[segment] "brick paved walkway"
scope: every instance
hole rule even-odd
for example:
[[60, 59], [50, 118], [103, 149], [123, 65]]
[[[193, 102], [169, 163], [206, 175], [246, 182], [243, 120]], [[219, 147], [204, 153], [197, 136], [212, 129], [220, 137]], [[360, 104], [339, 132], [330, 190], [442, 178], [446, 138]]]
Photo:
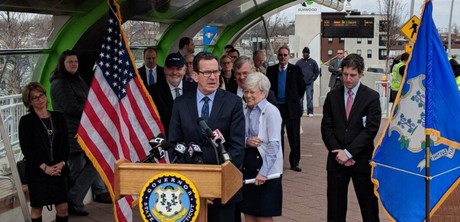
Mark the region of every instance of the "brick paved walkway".
[[[302, 124], [303, 132], [301, 135], [302, 155], [300, 165], [302, 172], [298, 173], [289, 169], [288, 157], [285, 158], [283, 181], [284, 196], [283, 205], [283, 216], [274, 219], [278, 222], [315, 222], [326, 221], [326, 172], [325, 167], [327, 151], [322, 141], [320, 130], [321, 115], [318, 114], [313, 117], [302, 117]], [[86, 206], [89, 213], [89, 217], [79, 217], [71, 216], [69, 221], [74, 222], [80, 222], [97, 221], [104, 222], [113, 221], [112, 210], [112, 205], [92, 203]], [[361, 221], [360, 212], [353, 188], [350, 182], [349, 199], [349, 208], [347, 217], [347, 221]], [[134, 211], [135, 216], [133, 221], [141, 221], [137, 207]], [[381, 221], [389, 221], [381, 211]], [[286, 145], [286, 155], [290, 150]], [[316, 113], [321, 113], [321, 110], [315, 110]]]

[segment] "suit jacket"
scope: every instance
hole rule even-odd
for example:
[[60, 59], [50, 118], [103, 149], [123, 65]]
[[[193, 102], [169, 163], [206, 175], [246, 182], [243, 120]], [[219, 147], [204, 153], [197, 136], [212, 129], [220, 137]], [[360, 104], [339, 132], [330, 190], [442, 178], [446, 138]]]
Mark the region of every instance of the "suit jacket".
[[[174, 101], [169, 86], [166, 81], [162, 82], [158, 82], [148, 87], [148, 91], [152, 98], [156, 106], [160, 116], [161, 121], [165, 130], [165, 135], [167, 136], [169, 132], [169, 127], [171, 116], [173, 104]], [[196, 89], [196, 85], [192, 83], [186, 81], [182, 81], [182, 95], [183, 95]]]
[[[164, 68], [158, 65], [157, 66], [156, 70], [157, 72], [157, 78], [155, 81], [155, 83], [162, 82], [166, 82], [166, 80], [164, 72]], [[144, 64], [143, 66], [138, 69], [138, 72], [143, 82], [147, 89], [147, 86], [148, 88], [146, 73], [146, 68]]]
[[[300, 118], [302, 115], [302, 111], [300, 107], [300, 100], [303, 96], [305, 92], [306, 86], [305, 82], [303, 78], [303, 75], [298, 67], [294, 65], [289, 63], [287, 67], [287, 73], [285, 90], [286, 100], [286, 104], [288, 112], [289, 118], [292, 119]], [[267, 67], [267, 76], [270, 81], [271, 85], [271, 89], [274, 93], [277, 98], [278, 92], [278, 82], [279, 68], [279, 64]]]
[[[242, 106], [241, 98], [224, 90], [218, 89], [216, 93], [211, 112], [207, 123], [212, 130], [219, 129], [223, 135], [226, 141], [223, 145], [231, 156], [232, 162], [236, 167], [241, 168], [244, 156], [245, 140], [245, 121]], [[214, 150], [209, 142], [205, 137], [197, 122], [199, 117], [197, 107], [197, 89], [189, 93], [185, 94], [176, 99], [173, 106], [169, 131], [169, 141], [174, 143], [181, 142], [188, 144], [191, 142], [197, 143], [201, 146], [203, 153], [202, 157], [205, 164], [217, 164]]]
[[335, 159], [336, 154], [330, 151], [337, 149], [347, 149], [353, 157], [356, 162], [352, 169], [361, 172], [370, 172], [369, 160], [371, 159], [374, 148], [374, 139], [379, 129], [381, 118], [381, 110], [379, 98], [379, 93], [362, 84], [359, 87], [352, 106], [348, 121], [346, 117], [344, 90], [344, 86], [331, 90], [327, 95], [323, 108], [323, 117], [321, 125], [322, 138], [329, 152], [327, 163], [327, 170], [340, 170], [343, 166], [337, 163]]
[[342, 75], [341, 68], [339, 65], [338, 59], [334, 59], [330, 64], [328, 68], [328, 71], [332, 73], [331, 74], [328, 86], [333, 89], [336, 83], [337, 78], [339, 78], [342, 84]]

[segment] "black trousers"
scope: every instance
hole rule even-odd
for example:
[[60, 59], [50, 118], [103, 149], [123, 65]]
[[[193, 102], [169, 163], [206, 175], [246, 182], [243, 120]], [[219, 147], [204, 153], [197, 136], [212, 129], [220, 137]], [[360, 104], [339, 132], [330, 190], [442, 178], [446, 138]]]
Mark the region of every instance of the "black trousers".
[[353, 171], [351, 167], [347, 167], [343, 166], [343, 169], [335, 171], [327, 171], [327, 212], [328, 222], [346, 222], [348, 188], [350, 179], [352, 180], [353, 184], [360, 208], [363, 222], [379, 222], [379, 216], [378, 201], [373, 191], [374, 186], [370, 178], [370, 173], [362, 173]]
[[[236, 213], [235, 208], [235, 204], [225, 205], [217, 204], [215, 200], [213, 205], [208, 205], [208, 221], [223, 222], [235, 222], [235, 215]], [[205, 204], [207, 203], [202, 203]]]
[[284, 154], [284, 135], [285, 133], [284, 128], [286, 128], [287, 135], [289, 144], [291, 150], [289, 156], [289, 162], [291, 167], [299, 166], [300, 158], [300, 124], [301, 120], [300, 117], [295, 119], [290, 118], [288, 112], [286, 104], [278, 104], [278, 108], [280, 112], [282, 118], [281, 139], [282, 137], [281, 145], [282, 143], [283, 156]]
[[390, 98], [389, 102], [392, 103], [396, 102], [395, 101], [395, 99], [397, 95], [398, 91], [395, 91], [391, 90], [390, 93]]

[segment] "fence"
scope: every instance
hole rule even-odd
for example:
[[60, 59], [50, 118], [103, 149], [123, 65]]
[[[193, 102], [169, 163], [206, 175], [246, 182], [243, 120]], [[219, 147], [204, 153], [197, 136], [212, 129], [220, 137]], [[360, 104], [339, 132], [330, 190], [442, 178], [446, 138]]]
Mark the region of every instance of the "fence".
[[[0, 97], [0, 116], [3, 120], [5, 129], [12, 147], [15, 158], [17, 160], [22, 156], [19, 145], [18, 128], [20, 118], [24, 115], [27, 111], [22, 102], [22, 96], [19, 94], [13, 95]], [[4, 139], [0, 137], [0, 175], [11, 175], [11, 167], [8, 161], [5, 148]]]

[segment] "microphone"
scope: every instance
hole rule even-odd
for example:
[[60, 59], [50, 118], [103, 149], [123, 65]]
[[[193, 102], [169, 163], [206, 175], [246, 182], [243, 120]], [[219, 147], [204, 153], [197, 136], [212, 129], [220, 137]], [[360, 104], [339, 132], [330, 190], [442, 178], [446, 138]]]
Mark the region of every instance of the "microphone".
[[219, 129], [214, 129], [216, 130], [212, 131], [212, 137], [211, 139], [213, 143], [217, 146], [219, 146], [219, 142], [223, 144], [225, 142], [225, 138], [224, 137], [220, 131]]
[[219, 164], [220, 166], [220, 159], [218, 153], [217, 146], [212, 140], [213, 136], [214, 138], [213, 134], [212, 130], [211, 130], [204, 119], [200, 118], [198, 118], [197, 121], [198, 124], [203, 132], [203, 133], [211, 144], [215, 152], [215, 157], [218, 165]]
[[222, 158], [224, 162], [229, 161], [231, 161], [231, 157], [230, 156], [223, 145], [224, 141], [225, 143], [225, 139], [224, 137], [220, 131], [219, 129], [216, 129], [212, 132], [213, 134], [212, 142], [220, 149]]
[[188, 147], [189, 159], [189, 163], [199, 164], [203, 164], [202, 154], [202, 150], [201, 147], [193, 142], [191, 142]]
[[213, 132], [212, 131], [209, 127], [204, 119], [200, 118], [198, 118], [197, 121], [205, 136], [207, 136], [209, 138], [213, 136]]
[[144, 163], [169, 163], [169, 159], [167, 157], [166, 150], [170, 149], [172, 147], [170, 143], [165, 140], [164, 135], [160, 133], [154, 138], [149, 141], [149, 145], [150, 144], [152, 148], [149, 153], [141, 162]]
[[184, 154], [187, 150], [187, 147], [182, 143], [177, 143], [174, 148], [174, 157], [172, 163], [176, 163], [180, 158], [183, 159]]

